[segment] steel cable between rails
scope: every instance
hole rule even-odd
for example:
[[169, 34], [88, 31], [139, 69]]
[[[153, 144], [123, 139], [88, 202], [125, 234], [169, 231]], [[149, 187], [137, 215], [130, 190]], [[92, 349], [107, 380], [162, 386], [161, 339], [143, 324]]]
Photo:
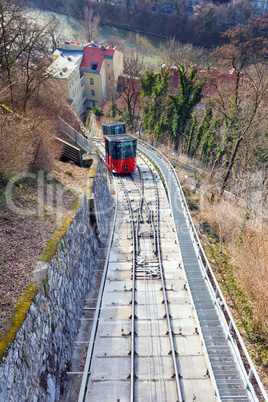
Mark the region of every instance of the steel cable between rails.
[[[154, 347], [154, 339], [156, 344], [156, 357], [158, 369], [159, 384], [160, 394], [161, 401], [163, 401], [162, 393], [162, 388], [163, 376], [161, 375], [162, 371], [160, 367], [160, 357], [158, 345], [158, 340], [160, 340], [160, 332], [156, 324], [157, 320], [156, 307], [156, 294], [154, 280], [150, 272], [147, 276], [146, 273], [146, 268], [143, 263], [144, 269], [144, 277], [146, 281], [146, 290], [145, 294], [146, 300], [151, 299], [152, 310], [153, 314], [151, 321], [151, 335], [152, 351], [153, 353]], [[142, 236], [143, 246], [142, 248], [145, 253], [143, 256], [145, 261], [148, 259], [151, 260], [152, 250], [147, 250], [145, 246], [146, 243], [144, 238]], [[151, 285], [151, 289], [149, 292], [147, 289], [149, 280]], [[154, 367], [154, 356], [152, 352], [151, 358], [153, 366]], [[154, 369], [154, 373], [156, 376], [156, 370]], [[150, 365], [150, 360], [149, 363]]]
[[[160, 241], [159, 234], [160, 236], [159, 214], [159, 195], [156, 180], [154, 180], [157, 201], [158, 205], [157, 224], [157, 243], [158, 255], [160, 270], [162, 286], [164, 298], [164, 301], [166, 312], [168, 328], [169, 335], [174, 369], [177, 388], [178, 398], [178, 402], [182, 402], [182, 395], [179, 378], [178, 368], [177, 366], [175, 350], [174, 345], [171, 325], [170, 321], [168, 305], [167, 301], [167, 297], [165, 289], [165, 284], [162, 264], [161, 255]], [[141, 154], [140, 156], [148, 166], [149, 162], [147, 162], [145, 157]]]
[[[159, 384], [160, 394], [161, 401], [163, 401], [162, 383], [164, 387], [163, 373], [161, 369], [160, 363], [161, 349], [159, 354], [159, 349], [158, 340], [160, 341], [161, 337], [159, 325], [157, 325], [156, 308], [156, 302], [157, 304], [156, 295], [155, 282], [150, 270], [149, 278], [151, 285], [151, 295], [153, 311], [153, 321], [154, 331], [155, 337], [153, 337], [152, 335], [152, 345], [153, 343], [153, 339], [155, 338], [156, 347], [156, 354], [158, 369]], [[144, 202], [142, 204], [146, 206], [148, 218], [148, 222], [150, 226], [154, 233], [154, 242], [156, 241], [155, 226], [154, 228], [152, 210], [149, 209], [148, 204], [146, 198], [144, 194], [144, 181], [142, 177], [141, 169], [139, 167], [139, 171], [141, 180], [141, 185], [142, 189], [140, 192], [143, 197]], [[149, 261], [153, 261], [153, 256], [155, 253], [155, 249], [153, 253], [152, 249], [151, 247], [149, 251], [145, 246], [146, 243], [143, 237], [142, 238], [144, 244], [143, 251], [148, 251], [148, 256], [146, 255], [143, 257], [148, 257]], [[151, 169], [145, 161], [146, 164], [153, 179], [153, 174]], [[154, 359], [153, 354], [152, 356], [152, 362]], [[145, 272], [144, 275], [146, 277]], [[161, 348], [161, 341], [160, 346]], [[153, 329], [152, 332], [153, 335]], [[150, 191], [151, 193], [151, 188]], [[164, 393], [165, 395], [165, 390]]]
[[129, 208], [131, 219], [132, 232], [133, 242], [133, 255], [132, 290], [132, 315], [131, 338], [131, 389], [130, 402], [134, 402], [134, 390], [135, 370], [134, 364], [135, 354], [135, 281], [136, 259], [136, 255], [135, 234], [135, 230], [133, 212], [129, 198], [126, 189], [125, 185], [123, 181], [122, 177], [119, 176], [118, 179], [120, 182], [122, 186]]
[[[144, 261], [142, 263], [143, 273], [144, 287], [145, 299], [146, 321], [147, 344], [148, 349], [147, 353], [148, 359], [149, 385], [150, 397], [150, 402], [153, 401], [152, 390], [151, 368], [150, 361], [150, 350], [149, 329], [148, 308], [148, 297], [147, 284], [145, 268]], [[138, 235], [140, 227], [140, 221], [143, 220], [142, 213], [143, 192], [144, 190], [142, 176], [139, 166], [137, 166], [138, 168], [140, 179], [140, 183], [142, 190], [142, 195], [139, 208], [138, 207], [137, 216], [137, 222], [136, 239], [137, 245], [136, 243], [137, 254], [139, 254], [140, 250]], [[136, 185], [137, 189], [138, 188], [137, 184], [133, 177], [133, 175], [131, 175], [133, 181]]]
[[[160, 391], [161, 401], [163, 401], [162, 392], [162, 384], [163, 382], [164, 392], [164, 396], [165, 394], [165, 387], [163, 375], [163, 371], [160, 367], [159, 355], [160, 357], [161, 355], [161, 341], [160, 343], [161, 335], [160, 330], [159, 323], [156, 316], [157, 315], [155, 309], [157, 305], [156, 291], [155, 286], [155, 281], [151, 274], [150, 276], [150, 280], [152, 287], [152, 292], [151, 290], [153, 302], [153, 308], [154, 322], [156, 338], [157, 358], [158, 363], [159, 379]], [[154, 235], [154, 247], [156, 247], [156, 230], [153, 220], [153, 211], [151, 210], [152, 214], [151, 215], [151, 222], [150, 222]], [[158, 201], [157, 199], [156, 206], [156, 213], [158, 213]], [[153, 173], [151, 169], [149, 167], [152, 178], [153, 180], [154, 178]], [[153, 254], [151, 250], [151, 255], [156, 253], [156, 248], [155, 248], [153, 252]], [[159, 339], [159, 345], [157, 340], [157, 339]], [[160, 351], [159, 353], [159, 349], [160, 347]], [[151, 193], [151, 188], [150, 191]]]
[[148, 355], [148, 361], [149, 377], [149, 381], [150, 397], [150, 401], [154, 400], [152, 398], [151, 377], [150, 360], [150, 350], [149, 331], [148, 314], [148, 310], [147, 291], [147, 282], [146, 278], [145, 269], [144, 263], [143, 262], [144, 280], [145, 297], [146, 313], [146, 321], [147, 337]]
[[165, 385], [163, 375], [163, 370], [161, 369], [159, 356], [163, 357], [162, 356], [161, 351], [161, 337], [159, 323], [157, 319], [156, 309], [157, 303], [156, 295], [155, 282], [154, 278], [150, 275], [150, 280], [152, 287], [152, 289], [151, 294], [152, 292], [153, 306], [154, 323], [155, 331], [155, 338], [157, 354], [157, 358], [159, 377], [159, 384], [161, 401], [163, 401], [162, 392], [162, 383], [163, 385], [164, 391], [163, 391], [165, 396]]
[[[166, 310], [167, 319], [169, 335], [172, 355], [173, 361], [173, 366], [174, 368], [177, 387], [178, 399], [179, 402], [183, 401], [181, 388], [180, 384], [178, 368], [177, 365], [175, 349], [174, 344], [170, 319], [166, 292], [165, 287], [165, 283], [163, 271], [162, 261], [161, 257], [160, 236], [160, 230], [159, 217], [160, 213], [158, 204], [157, 225], [157, 242], [158, 254], [160, 270], [164, 299]], [[158, 203], [159, 203], [159, 195], [158, 188], [156, 182], [157, 181], [154, 181], [157, 197]]]

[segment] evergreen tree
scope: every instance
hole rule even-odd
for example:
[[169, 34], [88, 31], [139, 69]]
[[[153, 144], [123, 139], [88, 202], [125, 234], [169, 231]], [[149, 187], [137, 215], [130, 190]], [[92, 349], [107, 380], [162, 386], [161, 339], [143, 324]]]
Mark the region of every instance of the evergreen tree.
[[190, 132], [188, 139], [187, 150], [187, 156], [189, 157], [191, 155], [191, 151], [192, 143], [194, 137], [195, 129], [197, 121], [196, 114], [193, 117], [193, 121]]
[[171, 128], [170, 133], [174, 143], [175, 150], [178, 150], [178, 147], [183, 138], [185, 134], [185, 130], [191, 119], [193, 111], [197, 104], [201, 101], [202, 97], [202, 90], [205, 84], [205, 79], [201, 80], [198, 78], [197, 69], [194, 67], [188, 76], [187, 72], [183, 65], [178, 66], [179, 82], [179, 90], [178, 94], [168, 96], [169, 119], [170, 128]]
[[212, 107], [210, 103], [209, 105], [206, 109], [206, 111], [203, 120], [199, 126], [197, 132], [193, 149], [191, 151], [191, 157], [194, 157], [201, 143], [203, 137], [205, 133], [209, 131], [210, 123], [211, 125], [212, 113]]
[[205, 164], [207, 165], [213, 158], [213, 150], [214, 152], [216, 146], [219, 141], [219, 136], [218, 136], [220, 125], [221, 127], [222, 122], [218, 120], [212, 120], [208, 130], [207, 131], [204, 136], [203, 139], [201, 146], [200, 160], [204, 160]]
[[111, 97], [111, 106], [112, 118], [115, 118], [118, 110], [116, 102], [114, 100], [113, 94]]
[[146, 71], [145, 78], [140, 78], [140, 83], [142, 91], [141, 93], [141, 97], [143, 100], [142, 106], [143, 114], [143, 122], [145, 130], [149, 133], [154, 133], [157, 140], [159, 135], [167, 130], [168, 126], [166, 120], [166, 115], [167, 93], [169, 85], [170, 75], [168, 71], [161, 69], [160, 73], [155, 74], [149, 71]]

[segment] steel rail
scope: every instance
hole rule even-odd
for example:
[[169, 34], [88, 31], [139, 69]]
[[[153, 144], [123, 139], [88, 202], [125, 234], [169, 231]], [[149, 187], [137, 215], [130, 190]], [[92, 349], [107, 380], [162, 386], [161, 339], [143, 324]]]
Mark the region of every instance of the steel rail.
[[[150, 280], [151, 284], [151, 292], [153, 312], [154, 320], [153, 318], [155, 336], [156, 350], [158, 370], [159, 383], [160, 397], [161, 401], [163, 401], [162, 382], [164, 385], [164, 381], [162, 373], [160, 366], [160, 362], [159, 358], [160, 354], [159, 352], [158, 337], [160, 338], [160, 334], [159, 329], [157, 326], [156, 313], [157, 309], [156, 308], [157, 303], [156, 296], [155, 287], [155, 283], [154, 279], [152, 275], [150, 275], [148, 279]], [[154, 243], [154, 249], [153, 253], [156, 254], [155, 250], [156, 244], [155, 240], [156, 238], [156, 231], [152, 217], [153, 217], [153, 210], [149, 208], [148, 203], [144, 194], [144, 180], [142, 180], [142, 195], [144, 199], [144, 202], [146, 205], [148, 217], [148, 222], [152, 228], [153, 229]], [[146, 163], [153, 178], [153, 174], [151, 169], [146, 161], [144, 162]], [[151, 256], [152, 254], [152, 249], [151, 251]]]
[[118, 204], [118, 196], [117, 189], [114, 176], [113, 175], [113, 179], [115, 188], [115, 204], [114, 217], [110, 236], [104, 268], [97, 302], [96, 307], [91, 333], [87, 354], [82, 380], [79, 393], [78, 402], [83, 402], [85, 397], [86, 390], [88, 377], [90, 373], [90, 367], [95, 340], [96, 335], [97, 331], [98, 323], [101, 307], [103, 293], [108, 269], [110, 253], [113, 240], [116, 221]]
[[125, 186], [121, 177], [119, 177], [121, 184], [127, 200], [129, 208], [131, 219], [132, 225], [133, 247], [133, 261], [132, 284], [132, 316], [131, 339], [131, 383], [130, 402], [134, 402], [134, 392], [135, 370], [135, 361], [134, 363], [135, 355], [135, 279], [136, 259], [136, 255], [135, 234], [134, 219], [131, 205]]
[[150, 402], [152, 401], [152, 397], [151, 382], [151, 377], [150, 358], [150, 349], [149, 334], [148, 315], [148, 309], [147, 292], [148, 294], [147, 287], [148, 285], [146, 276], [145, 271], [144, 262], [143, 264], [144, 271], [144, 275], [143, 279], [144, 281], [145, 297], [146, 315], [146, 319], [147, 337], [148, 357], [148, 362], [149, 380], [150, 398]]
[[[175, 170], [169, 160], [158, 150], [144, 141], [138, 140], [139, 144], [144, 148], [149, 150], [153, 154], [158, 157], [169, 171], [175, 182], [183, 208], [187, 223], [195, 248], [199, 263], [202, 269], [204, 277], [210, 287], [210, 291], [225, 330], [226, 334], [232, 345], [232, 349], [235, 357], [241, 370], [242, 378], [245, 386], [250, 392], [254, 401], [258, 401], [252, 382], [254, 377], [261, 394], [265, 401], [268, 401], [268, 397], [266, 392], [256, 370], [248, 353], [242, 338], [238, 330], [228, 306], [221, 290], [218, 284], [212, 269], [204, 251], [192, 220], [184, 194]], [[248, 372], [242, 359], [241, 353], [234, 338], [234, 332], [238, 340], [249, 367]], [[213, 374], [213, 370], [209, 361], [208, 363], [213, 381], [217, 388], [216, 382]], [[168, 190], [168, 196], [171, 204], [171, 197]], [[199, 322], [199, 328], [202, 335], [202, 330]], [[163, 175], [165, 177], [160, 166], [159, 168]], [[225, 314], [227, 315], [229, 322], [227, 320]]]
[[[173, 365], [175, 373], [176, 384], [177, 388], [178, 400], [179, 402], [183, 402], [182, 393], [180, 384], [179, 375], [176, 358], [176, 353], [174, 345], [173, 336], [169, 312], [167, 297], [165, 286], [165, 282], [164, 278], [162, 260], [161, 255], [160, 238], [159, 234], [160, 229], [159, 220], [159, 193], [156, 180], [151, 169], [146, 160], [146, 164], [147, 164], [151, 172], [155, 188], [157, 204], [156, 206], [157, 214], [156, 218], [157, 224], [156, 238], [157, 240], [157, 252], [159, 264], [163, 295], [164, 295], [164, 301], [167, 319], [168, 329], [172, 355]], [[144, 157], [141, 158], [144, 160]]]
[[159, 209], [159, 194], [157, 184], [155, 180], [154, 181], [157, 197], [157, 232], [157, 242], [158, 256], [160, 269], [161, 279], [163, 291], [165, 306], [167, 318], [168, 327], [170, 343], [171, 347], [173, 363], [175, 374], [177, 389], [178, 396], [178, 400], [179, 402], [183, 402], [178, 370], [176, 358], [176, 352], [175, 350], [173, 338], [170, 318], [168, 304], [164, 278], [162, 261], [161, 254], [160, 240]]

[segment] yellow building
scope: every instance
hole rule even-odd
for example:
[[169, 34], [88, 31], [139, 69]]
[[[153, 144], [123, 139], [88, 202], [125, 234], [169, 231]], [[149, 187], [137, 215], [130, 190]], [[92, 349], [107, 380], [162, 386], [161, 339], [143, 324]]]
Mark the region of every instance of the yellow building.
[[116, 48], [102, 46], [98, 46], [92, 43], [85, 46], [79, 43], [66, 42], [64, 43], [59, 43], [57, 49], [53, 54], [53, 62], [47, 70], [66, 90], [70, 103], [77, 114], [81, 115], [87, 106], [92, 109], [95, 106], [101, 106], [104, 101], [110, 98], [110, 94], [114, 89], [119, 75], [123, 75], [123, 54]]
[[80, 67], [80, 71], [84, 76], [85, 88], [88, 107], [93, 108], [95, 105], [100, 107], [103, 102], [108, 99], [109, 91], [112, 91], [119, 75], [123, 75], [123, 54], [116, 48], [102, 46], [98, 46], [94, 44], [90, 44], [84, 48], [83, 58]]

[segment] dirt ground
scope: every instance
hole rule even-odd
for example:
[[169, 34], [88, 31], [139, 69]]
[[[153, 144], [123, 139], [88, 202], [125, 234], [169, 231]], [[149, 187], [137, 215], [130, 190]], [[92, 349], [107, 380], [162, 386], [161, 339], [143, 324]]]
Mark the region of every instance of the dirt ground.
[[0, 336], [6, 331], [14, 307], [21, 294], [31, 280], [33, 271], [38, 259], [39, 255], [45, 247], [51, 235], [56, 228], [60, 221], [60, 217], [71, 209], [76, 200], [76, 194], [83, 192], [86, 184], [88, 169], [79, 167], [73, 164], [56, 161], [54, 170], [51, 174], [47, 175], [42, 172], [32, 174], [22, 178], [18, 178], [12, 182], [8, 182], [0, 178], [0, 311]]

